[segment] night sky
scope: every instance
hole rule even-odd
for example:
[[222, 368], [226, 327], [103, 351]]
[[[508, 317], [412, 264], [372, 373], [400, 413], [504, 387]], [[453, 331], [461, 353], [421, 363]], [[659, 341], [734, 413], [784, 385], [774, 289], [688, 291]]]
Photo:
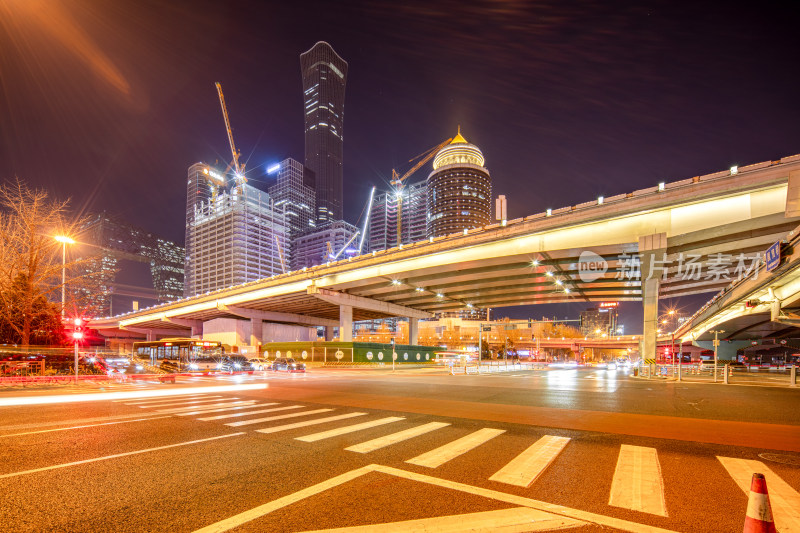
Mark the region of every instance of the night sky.
[[[214, 82], [222, 82], [236, 143], [246, 161], [251, 184], [269, 186], [265, 167], [288, 156], [303, 161], [303, 110], [299, 54], [324, 39], [349, 63], [344, 120], [345, 218], [355, 223], [363, 212], [371, 185], [386, 189], [392, 168], [407, 169], [411, 158], [455, 134], [456, 127], [483, 152], [493, 180], [493, 193], [509, 197], [509, 219], [710, 172], [800, 153], [798, 9], [795, 2], [753, 2], [745, 9], [729, 3], [565, 1], [515, 2], [301, 2], [77, 0], [0, 0], [0, 179], [18, 178], [61, 197], [71, 197], [77, 211], [106, 210], [164, 237], [183, 243], [187, 167], [195, 161], [230, 162], [230, 153]], [[548, 306], [535, 314], [573, 314], [573, 305]], [[625, 311], [640, 315], [640, 304], [626, 304]]]

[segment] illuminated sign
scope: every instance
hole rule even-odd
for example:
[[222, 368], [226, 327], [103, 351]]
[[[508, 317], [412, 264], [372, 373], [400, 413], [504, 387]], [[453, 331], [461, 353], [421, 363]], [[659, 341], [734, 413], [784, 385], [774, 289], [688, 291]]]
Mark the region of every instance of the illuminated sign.
[[604, 309], [613, 308], [617, 308], [619, 304], [618, 302], [603, 302], [599, 304], [599, 308]]
[[267, 169], [267, 174], [272, 174], [278, 172], [280, 169], [280, 165], [279, 163], [271, 165]]

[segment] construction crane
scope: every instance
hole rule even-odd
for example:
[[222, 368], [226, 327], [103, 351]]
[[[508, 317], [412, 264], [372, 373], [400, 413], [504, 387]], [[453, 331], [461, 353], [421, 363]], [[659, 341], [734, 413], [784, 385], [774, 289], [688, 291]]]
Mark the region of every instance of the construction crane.
[[399, 246], [402, 242], [402, 194], [404, 187], [404, 181], [430, 160], [436, 153], [451, 142], [454, 138], [448, 138], [447, 140], [408, 161], [411, 162], [421, 158], [411, 169], [401, 176], [393, 168], [391, 184], [396, 187], [397, 209], [397, 245]]
[[275, 238], [276, 245], [279, 255], [280, 262], [283, 274], [286, 274], [286, 268], [285, 261], [282, 248], [277, 234], [276, 233]]
[[245, 177], [245, 165], [240, 165], [239, 160], [239, 153], [236, 149], [224, 98], [220, 82], [216, 82], [215, 84], [218, 94], [222, 111], [229, 142], [233, 159], [232, 164], [235, 175], [236, 185], [241, 185], [247, 181]]

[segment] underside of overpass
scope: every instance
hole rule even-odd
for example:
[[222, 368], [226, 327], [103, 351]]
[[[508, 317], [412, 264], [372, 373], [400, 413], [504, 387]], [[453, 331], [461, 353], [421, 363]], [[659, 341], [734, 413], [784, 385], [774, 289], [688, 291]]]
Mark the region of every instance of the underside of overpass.
[[[655, 352], [658, 299], [718, 291], [729, 285], [740, 260], [747, 268], [755, 265], [769, 245], [783, 238], [800, 223], [800, 155], [782, 159], [697, 177], [472, 230], [292, 272], [120, 316], [94, 321], [95, 327], [136, 331], [202, 333], [202, 324], [220, 317], [306, 326], [339, 326], [346, 336], [354, 321], [397, 316], [410, 317], [413, 322], [441, 311], [560, 302], [643, 301], [645, 334], [644, 356]], [[709, 271], [689, 271], [690, 263], [707, 265], [722, 258], [731, 261], [724, 275], [709, 275]]]

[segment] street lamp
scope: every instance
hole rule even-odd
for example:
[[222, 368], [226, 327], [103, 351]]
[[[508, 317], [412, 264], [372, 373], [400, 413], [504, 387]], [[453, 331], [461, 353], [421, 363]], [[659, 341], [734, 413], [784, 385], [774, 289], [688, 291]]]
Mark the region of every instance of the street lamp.
[[62, 324], [65, 317], [65, 273], [66, 251], [66, 244], [74, 244], [77, 242], [71, 238], [67, 236], [62, 235], [58, 235], [53, 237], [56, 241], [62, 243], [62, 301], [61, 312]]
[[719, 342], [718, 335], [725, 332], [725, 330], [715, 330], [709, 332], [714, 334], [714, 339], [713, 343], [714, 349], [714, 383], [718, 382], [717, 381], [717, 372], [718, 354], [718, 350]]

